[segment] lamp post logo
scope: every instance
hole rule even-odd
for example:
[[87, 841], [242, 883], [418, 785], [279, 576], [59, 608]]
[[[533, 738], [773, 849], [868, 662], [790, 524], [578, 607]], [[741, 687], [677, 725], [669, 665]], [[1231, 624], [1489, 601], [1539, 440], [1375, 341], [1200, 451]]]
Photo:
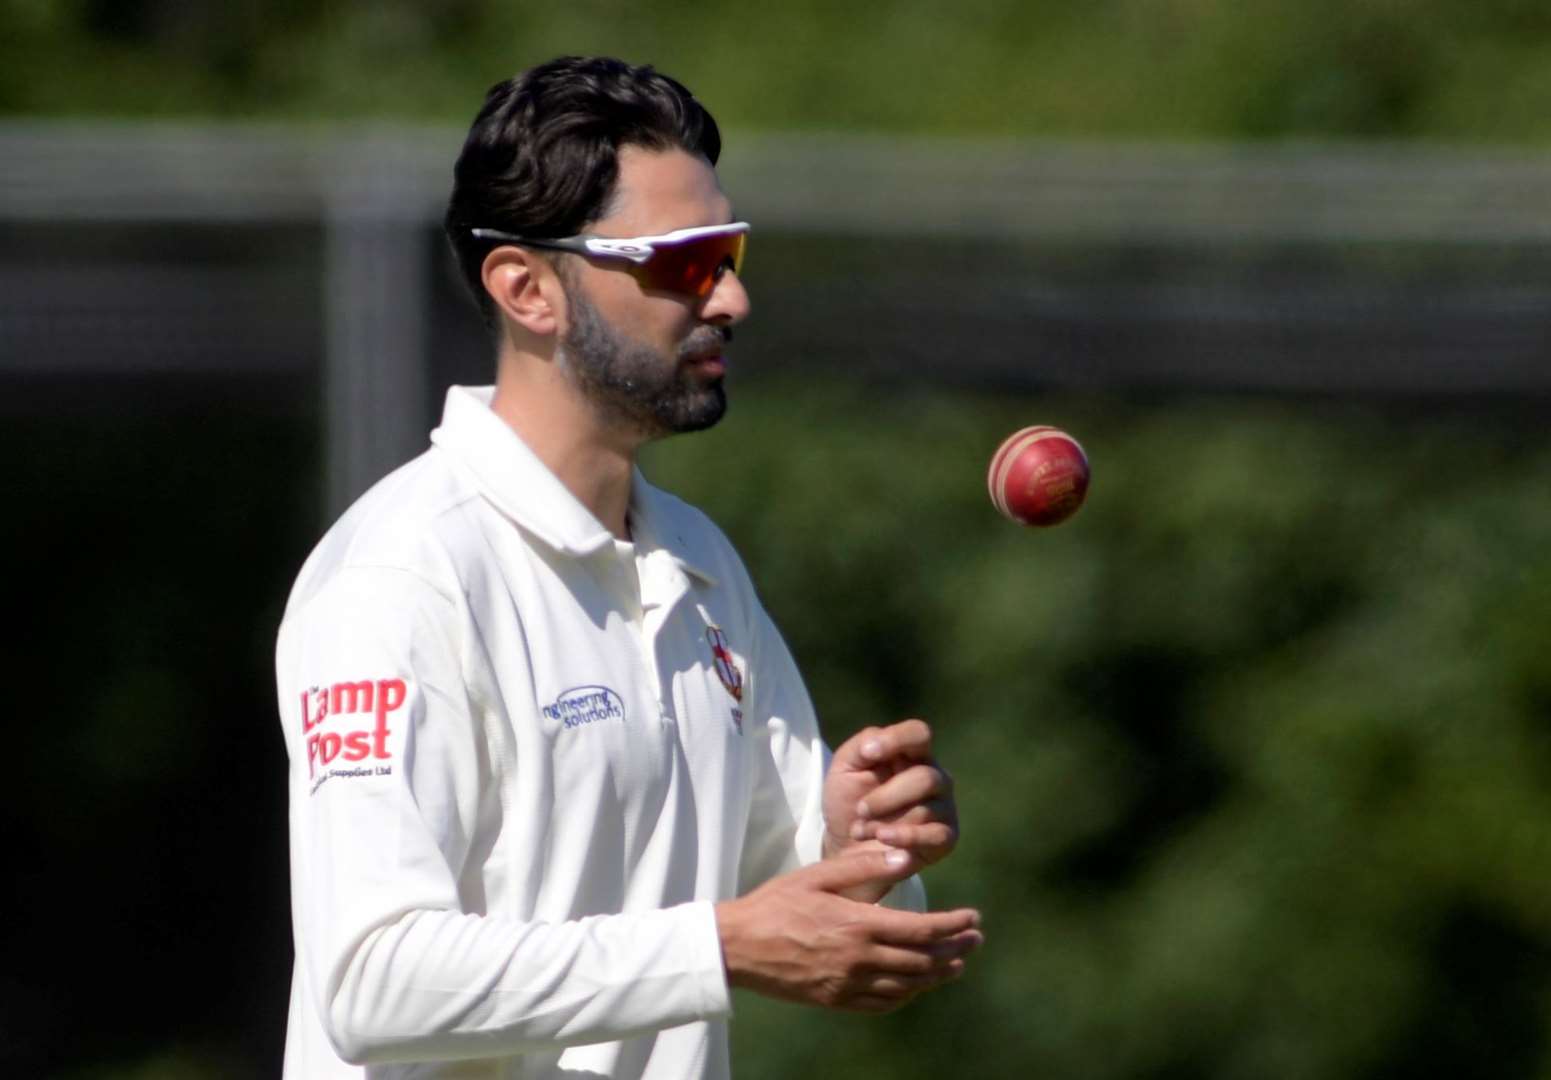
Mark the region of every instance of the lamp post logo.
[[[310, 778], [317, 778], [319, 766], [327, 766], [337, 760], [356, 764], [371, 759], [384, 761], [392, 757], [388, 745], [389, 715], [404, 705], [408, 688], [403, 680], [397, 678], [340, 682], [324, 687], [315, 686], [301, 693], [302, 724]], [[364, 714], [373, 718], [371, 727], [345, 731], [336, 730], [347, 725], [343, 722], [328, 724], [333, 718]], [[380, 775], [388, 773], [389, 767], [378, 766], [374, 769], [347, 770], [346, 774], [332, 770], [326, 775]], [[327, 725], [328, 730], [316, 730]]]

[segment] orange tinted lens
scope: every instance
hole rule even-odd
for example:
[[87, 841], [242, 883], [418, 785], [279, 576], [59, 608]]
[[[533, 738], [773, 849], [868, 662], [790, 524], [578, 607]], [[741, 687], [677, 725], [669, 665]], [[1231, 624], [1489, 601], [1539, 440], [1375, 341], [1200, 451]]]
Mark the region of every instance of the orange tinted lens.
[[649, 288], [692, 294], [703, 297], [711, 291], [724, 267], [740, 272], [746, 247], [746, 233], [704, 236], [684, 243], [658, 246], [652, 256], [640, 269], [643, 279]]

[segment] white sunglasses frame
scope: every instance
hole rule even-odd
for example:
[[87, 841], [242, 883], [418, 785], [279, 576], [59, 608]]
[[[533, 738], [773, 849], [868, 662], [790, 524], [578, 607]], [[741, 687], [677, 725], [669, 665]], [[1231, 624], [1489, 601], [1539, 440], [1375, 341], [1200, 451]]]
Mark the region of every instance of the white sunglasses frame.
[[752, 230], [748, 222], [734, 222], [726, 224], [690, 227], [655, 236], [619, 238], [584, 234], [561, 238], [527, 238], [499, 230], [475, 227], [470, 230], [475, 237], [544, 249], [561, 250], [594, 257], [625, 259], [639, 266], [648, 262], [660, 247], [674, 246], [711, 236], [746, 234]]

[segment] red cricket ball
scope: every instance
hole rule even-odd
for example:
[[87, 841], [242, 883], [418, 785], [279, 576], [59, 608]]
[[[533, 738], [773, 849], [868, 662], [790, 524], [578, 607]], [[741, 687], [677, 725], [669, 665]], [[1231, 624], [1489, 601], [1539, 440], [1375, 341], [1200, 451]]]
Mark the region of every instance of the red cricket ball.
[[1035, 526], [1055, 526], [1073, 515], [1082, 505], [1089, 485], [1090, 471], [1088, 460], [1080, 445], [1067, 433], [1047, 424], [1022, 428], [1005, 439], [991, 460], [987, 478], [991, 501], [1001, 513], [1020, 524]]

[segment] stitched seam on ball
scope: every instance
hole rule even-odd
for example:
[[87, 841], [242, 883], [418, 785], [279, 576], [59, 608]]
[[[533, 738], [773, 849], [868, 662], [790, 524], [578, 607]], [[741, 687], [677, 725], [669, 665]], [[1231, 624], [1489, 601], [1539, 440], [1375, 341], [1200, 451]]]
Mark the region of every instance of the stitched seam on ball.
[[1031, 425], [1014, 433], [1003, 442], [1002, 447], [993, 459], [987, 475], [988, 491], [994, 506], [1003, 514], [1011, 516], [1011, 510], [1004, 493], [1005, 479], [1011, 469], [1011, 464], [1027, 443], [1023, 442], [1027, 437], [1043, 432], [1055, 432], [1051, 425]]

